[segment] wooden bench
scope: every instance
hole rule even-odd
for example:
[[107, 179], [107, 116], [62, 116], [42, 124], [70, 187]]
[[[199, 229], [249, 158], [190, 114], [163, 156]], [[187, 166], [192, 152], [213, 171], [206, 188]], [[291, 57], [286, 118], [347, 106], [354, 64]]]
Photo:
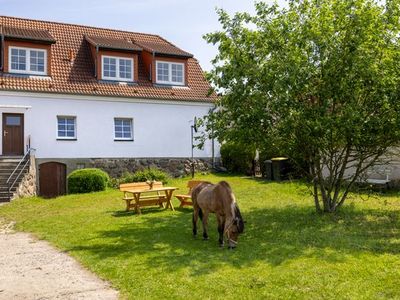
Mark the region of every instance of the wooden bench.
[[188, 180], [187, 186], [189, 189], [188, 193], [186, 194], [179, 194], [174, 196], [181, 202], [180, 207], [188, 206], [192, 206], [193, 204], [191, 200], [191, 193], [194, 187], [203, 182], [205, 181], [197, 180], [190, 180], [189, 182]]
[[153, 189], [162, 188], [163, 186], [162, 182], [153, 182], [151, 187], [148, 182], [136, 182], [138, 183], [133, 183], [119, 184], [120, 191], [124, 192], [124, 196], [123, 199], [126, 203], [126, 211], [128, 211], [132, 208], [134, 208], [136, 212], [140, 211], [139, 205], [142, 206], [147, 206], [158, 205], [163, 208], [166, 201], [166, 196], [161, 194], [159, 191], [155, 191], [149, 195], [143, 196], [141, 194], [139, 200], [135, 198], [134, 192], [149, 191]]
[[373, 166], [373, 167], [369, 169], [365, 172], [364, 177], [359, 180], [359, 182], [368, 184], [379, 187], [388, 187], [390, 182], [391, 182], [390, 177], [392, 170], [388, 167], [384, 168], [386, 167]]

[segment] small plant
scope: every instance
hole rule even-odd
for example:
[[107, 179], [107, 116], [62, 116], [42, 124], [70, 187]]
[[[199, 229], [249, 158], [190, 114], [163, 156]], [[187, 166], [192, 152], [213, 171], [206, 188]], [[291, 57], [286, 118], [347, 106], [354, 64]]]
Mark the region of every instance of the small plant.
[[150, 169], [146, 169], [132, 173], [124, 173], [122, 177], [120, 178], [119, 183], [141, 182], [152, 181], [160, 181], [164, 183], [164, 184], [168, 182], [169, 178], [169, 175], [165, 172], [156, 168], [148, 168]]
[[85, 169], [81, 169], [73, 171], [68, 177], [68, 190], [70, 194], [79, 193], [86, 193], [98, 191], [103, 191], [107, 188], [109, 180], [109, 175], [101, 169], [91, 168], [87, 168]]

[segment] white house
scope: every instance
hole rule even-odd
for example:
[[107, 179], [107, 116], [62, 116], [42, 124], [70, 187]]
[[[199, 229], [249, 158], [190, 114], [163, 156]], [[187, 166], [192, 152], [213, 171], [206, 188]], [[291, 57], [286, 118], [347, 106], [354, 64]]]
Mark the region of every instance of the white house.
[[[51, 179], [77, 168], [99, 166], [116, 175], [127, 170], [133, 170], [139, 166], [155, 165], [167, 169], [171, 172], [184, 172], [186, 159], [191, 156], [191, 127], [194, 117], [202, 117], [212, 109], [215, 96], [209, 92], [210, 88], [197, 61], [193, 55], [182, 50], [159, 36], [155, 35], [9, 17], [0, 17], [1, 56], [0, 63], [0, 121], [2, 125], [2, 133], [0, 137], [0, 155], [4, 158], [23, 157], [30, 148], [34, 148], [39, 178], [49, 187]], [[207, 165], [218, 154], [218, 146], [208, 140], [202, 150], [196, 149], [193, 155]], [[5, 188], [6, 171], [0, 174], [0, 187]], [[54, 165], [44, 170], [41, 174], [41, 167], [50, 162]]]

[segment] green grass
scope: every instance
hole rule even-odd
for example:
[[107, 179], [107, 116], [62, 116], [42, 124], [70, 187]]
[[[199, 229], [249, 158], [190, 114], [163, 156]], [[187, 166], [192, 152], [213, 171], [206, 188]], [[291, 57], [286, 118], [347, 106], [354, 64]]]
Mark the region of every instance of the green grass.
[[[123, 298], [136, 299], [368, 299], [400, 299], [400, 197], [395, 193], [372, 197], [359, 197], [352, 195], [341, 212], [335, 215], [317, 215], [314, 211], [312, 199], [306, 186], [300, 182], [286, 183], [274, 183], [231, 176], [208, 175], [198, 177], [216, 182], [225, 178], [232, 186], [246, 222], [245, 234], [240, 236], [238, 248], [232, 251], [218, 247], [215, 216], [211, 217], [209, 228], [210, 240], [194, 239], [191, 234], [191, 208], [174, 211], [146, 208], [141, 216], [124, 212], [124, 204], [118, 191], [66, 196], [51, 200], [38, 198], [22, 199], [0, 208], [0, 218], [17, 221], [16, 230], [31, 232], [40, 239], [44, 239], [74, 257], [85, 266], [103, 278], [108, 280], [120, 291]], [[184, 190], [188, 179], [178, 179], [168, 183]]]

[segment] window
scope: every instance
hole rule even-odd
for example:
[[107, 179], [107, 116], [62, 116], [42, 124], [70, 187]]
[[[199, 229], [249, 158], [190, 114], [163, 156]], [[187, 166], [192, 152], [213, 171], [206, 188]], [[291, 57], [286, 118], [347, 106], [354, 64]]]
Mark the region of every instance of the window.
[[157, 61], [156, 64], [156, 75], [157, 83], [175, 85], [184, 85], [184, 65], [183, 63], [179, 63], [165, 62]]
[[102, 79], [108, 80], [125, 81], [133, 81], [133, 59], [127, 58], [114, 57], [106, 56], [102, 56], [102, 66], [103, 74]]
[[114, 120], [115, 134], [115, 140], [133, 140], [133, 132], [132, 119], [126, 118], [115, 118]]
[[57, 138], [62, 139], [76, 139], [76, 117], [68, 116], [58, 116], [57, 119], [58, 123]]
[[9, 47], [9, 57], [10, 67], [9, 72], [14, 73], [32, 74], [41, 75], [47, 75], [47, 54], [46, 50], [14, 47]]
[[5, 122], [7, 126], [20, 126], [21, 124], [21, 117], [19, 116], [6, 116], [6, 122]]

